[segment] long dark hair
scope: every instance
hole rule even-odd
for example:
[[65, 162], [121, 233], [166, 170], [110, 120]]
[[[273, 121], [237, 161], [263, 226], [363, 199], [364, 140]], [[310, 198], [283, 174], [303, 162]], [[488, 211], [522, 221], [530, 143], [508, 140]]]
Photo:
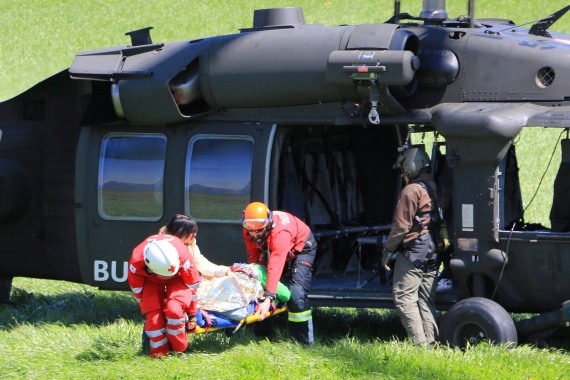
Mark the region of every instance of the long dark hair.
[[198, 233], [198, 226], [195, 220], [188, 216], [183, 214], [175, 214], [161, 230], [160, 232], [163, 233], [175, 236], [179, 238], [184, 238], [188, 236], [193, 233]]

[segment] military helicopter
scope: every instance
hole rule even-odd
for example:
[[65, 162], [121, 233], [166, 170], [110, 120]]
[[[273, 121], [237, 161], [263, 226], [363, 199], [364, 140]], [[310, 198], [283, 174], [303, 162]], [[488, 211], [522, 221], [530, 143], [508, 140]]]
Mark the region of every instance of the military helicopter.
[[[425, 0], [419, 17], [400, 12], [400, 1], [395, 2], [394, 16], [385, 23], [331, 26], [306, 24], [301, 7], [254, 10], [253, 24], [237, 33], [172, 43], [153, 43], [149, 27], [128, 33], [131, 44], [78, 53], [70, 67], [0, 105], [0, 235], [4, 244], [0, 256], [0, 300], [9, 303], [12, 279], [18, 276], [65, 280], [112, 290], [127, 290], [127, 262], [134, 245], [157, 230], [176, 212], [196, 217], [200, 226], [200, 246], [212, 262], [229, 264], [246, 260], [241, 234], [241, 212], [252, 199], [266, 202], [271, 209], [287, 209], [310, 223], [319, 243], [311, 300], [314, 306], [393, 307], [388, 275], [378, 268], [378, 248], [388, 233], [401, 182], [393, 166], [399, 150], [406, 145], [423, 146], [417, 135], [433, 134], [432, 170], [447, 200], [445, 215], [453, 250], [450, 264], [457, 286], [437, 298], [438, 309], [446, 311], [441, 322], [442, 340], [458, 346], [485, 340], [516, 345], [519, 337], [570, 324], [570, 202], [568, 194], [569, 139], [562, 140], [563, 159], [554, 191], [550, 229], [536, 228], [524, 219], [514, 139], [528, 126], [570, 129], [570, 36], [548, 31], [570, 9], [570, 5], [526, 28], [506, 19], [475, 19], [471, 1], [468, 16], [448, 18], [444, 0]], [[514, 323], [509, 313], [538, 313], [532, 318]]]

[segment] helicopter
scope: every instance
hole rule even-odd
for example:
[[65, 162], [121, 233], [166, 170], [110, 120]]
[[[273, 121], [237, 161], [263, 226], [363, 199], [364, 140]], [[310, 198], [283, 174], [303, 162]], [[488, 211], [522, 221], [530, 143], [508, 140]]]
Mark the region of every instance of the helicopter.
[[[129, 32], [130, 44], [77, 53], [71, 66], [0, 105], [0, 235], [4, 242], [0, 258], [0, 301], [9, 303], [12, 281], [17, 276], [71, 281], [109, 290], [127, 290], [128, 258], [140, 239], [156, 232], [175, 212], [190, 215], [200, 223], [200, 247], [215, 263], [230, 264], [246, 259], [241, 233], [242, 210], [253, 199], [296, 214], [310, 225], [319, 244], [310, 299], [314, 306], [394, 308], [388, 274], [378, 267], [379, 248], [388, 234], [402, 182], [393, 165], [401, 149], [411, 145], [430, 150], [419, 136], [434, 135], [430, 152], [433, 174], [447, 201], [445, 216], [452, 249], [449, 266], [457, 282], [451, 291], [437, 295], [438, 309], [445, 312], [441, 320], [441, 339], [457, 347], [484, 341], [516, 345], [521, 337], [570, 324], [570, 204], [567, 175], [570, 168], [569, 138], [561, 141], [563, 156], [556, 181], [549, 230], [525, 221], [514, 141], [525, 127], [570, 128], [570, 36], [548, 30], [570, 10], [566, 7], [525, 27], [506, 19], [475, 19], [471, 0], [468, 15], [450, 19], [443, 0], [425, 0], [419, 17], [400, 12], [400, 1], [394, 2], [394, 15], [384, 23], [332, 26], [307, 24], [301, 7], [255, 9], [252, 25], [232, 34], [168, 43], [153, 43], [149, 27]], [[514, 322], [509, 313], [536, 313], [532, 318]]]

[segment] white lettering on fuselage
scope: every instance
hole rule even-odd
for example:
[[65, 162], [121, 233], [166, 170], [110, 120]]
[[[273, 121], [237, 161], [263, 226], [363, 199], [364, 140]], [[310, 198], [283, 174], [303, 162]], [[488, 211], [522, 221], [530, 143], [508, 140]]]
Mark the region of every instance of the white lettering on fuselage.
[[99, 282], [103, 282], [109, 280], [109, 278], [116, 282], [125, 282], [127, 279], [128, 262], [126, 261], [122, 262], [123, 266], [120, 278], [117, 272], [117, 267], [121, 264], [116, 261], [111, 261], [111, 269], [109, 273], [109, 266], [108, 262], [101, 260], [94, 260], [94, 281]]

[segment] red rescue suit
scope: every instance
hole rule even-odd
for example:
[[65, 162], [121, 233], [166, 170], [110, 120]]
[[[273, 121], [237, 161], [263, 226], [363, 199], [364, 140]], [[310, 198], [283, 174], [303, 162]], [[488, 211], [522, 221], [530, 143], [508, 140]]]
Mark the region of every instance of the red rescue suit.
[[[148, 237], [133, 250], [129, 264], [128, 281], [132, 291], [139, 305], [142, 314], [146, 315], [145, 332], [150, 340], [150, 356], [157, 357], [165, 355], [171, 350], [182, 353], [187, 347], [188, 341], [185, 329], [187, 318], [186, 311], [194, 315], [196, 311], [196, 302], [194, 298], [200, 280], [200, 276], [187, 247], [181, 240], [173, 236], [160, 234]], [[180, 260], [180, 266], [178, 271], [174, 276], [167, 278], [154, 274], [144, 263], [144, 249], [150, 240], [168, 240], [177, 250]]]
[[249, 263], [256, 263], [267, 267], [267, 281], [265, 287], [265, 293], [275, 296], [280, 278], [291, 292], [291, 297], [288, 303], [288, 323], [290, 336], [297, 341], [304, 344], [313, 343], [313, 332], [312, 315], [309, 303], [308, 296], [312, 281], [312, 267], [316, 254], [317, 244], [309, 227], [303, 221], [291, 214], [283, 211], [272, 211], [272, 225], [264, 239], [253, 240], [245, 228], [242, 233], [249, 259]]
[[245, 229], [243, 231], [243, 236], [249, 258], [249, 263], [255, 263], [266, 266], [268, 274], [267, 281], [265, 289], [273, 294], [276, 294], [278, 283], [283, 273], [286, 262], [294, 259], [296, 255], [302, 252], [311, 232], [310, 228], [302, 221], [293, 215], [282, 211], [274, 211], [272, 219], [273, 226], [269, 234], [266, 239], [268, 252], [264, 251], [264, 242], [257, 242], [252, 240]]

